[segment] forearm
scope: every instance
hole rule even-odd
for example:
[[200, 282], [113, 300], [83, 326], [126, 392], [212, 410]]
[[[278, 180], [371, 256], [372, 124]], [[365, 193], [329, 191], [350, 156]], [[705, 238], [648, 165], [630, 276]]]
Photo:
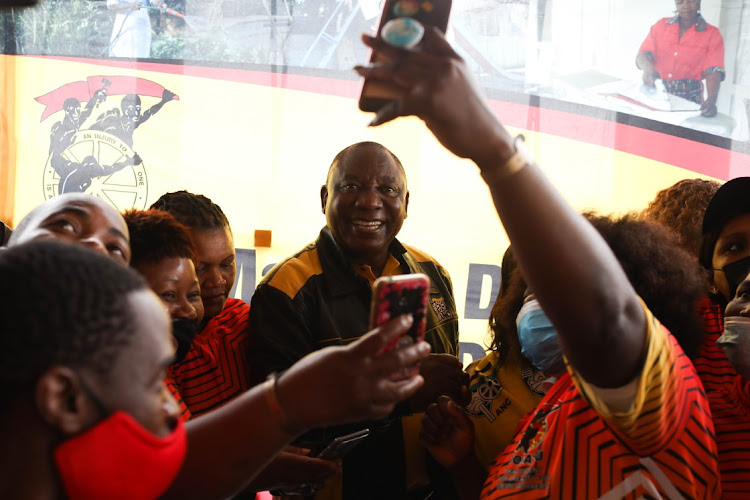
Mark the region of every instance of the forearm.
[[403, 52], [376, 38], [362, 37], [367, 45], [394, 60], [405, 59], [409, 64], [382, 64], [356, 68], [363, 76], [397, 83], [410, 91], [406, 99], [381, 108], [371, 124], [378, 125], [402, 115], [413, 114], [420, 116], [442, 144], [458, 156], [471, 159], [478, 165], [488, 183], [498, 213], [514, 248], [514, 253], [525, 278], [556, 328], [564, 353], [585, 379], [601, 387], [625, 385], [640, 369], [646, 322], [638, 298], [612, 252], [592, 226], [566, 202], [536, 166], [517, 161], [515, 171], [509, 172], [508, 161], [517, 149], [510, 135], [487, 105], [463, 60], [452, 49], [438, 30], [426, 31], [423, 51]]
[[256, 475], [295, 437], [284, 430], [267, 406], [261, 385], [248, 391], [229, 404], [187, 423], [188, 451], [182, 469], [164, 498], [195, 499], [226, 498], [245, 488]]
[[[516, 174], [489, 182], [490, 191], [497, 210], [512, 244], [523, 275], [558, 331], [564, 351], [569, 360], [587, 380], [604, 387], [621, 385], [632, 379], [640, 368], [641, 352], [645, 330], [645, 320], [637, 297], [614, 255], [592, 226], [566, 202], [535, 165], [528, 165]], [[498, 144], [494, 160], [483, 159], [478, 165], [483, 172], [489, 172], [505, 164], [513, 149], [506, 134], [494, 133], [492, 139]]]
[[639, 52], [636, 58], [636, 64], [639, 69], [644, 70], [648, 69], [649, 70], [653, 70], [654, 66], [652, 58], [649, 53], [643, 52]]
[[716, 103], [721, 82], [721, 76], [719, 72], [715, 72], [710, 74], [706, 77], [706, 81], [707, 95], [706, 101], [714, 104]]

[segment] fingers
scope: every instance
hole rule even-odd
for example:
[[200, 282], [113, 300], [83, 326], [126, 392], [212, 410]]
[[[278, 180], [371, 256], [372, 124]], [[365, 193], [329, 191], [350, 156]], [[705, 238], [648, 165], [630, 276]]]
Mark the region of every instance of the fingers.
[[364, 33], [361, 37], [364, 44], [388, 59], [397, 59], [402, 57], [405, 55], [414, 51], [414, 49], [406, 49], [401, 47], [397, 47], [389, 44], [382, 39]]
[[370, 401], [371, 405], [371, 418], [383, 418], [389, 415], [395, 407], [396, 403], [409, 398], [415, 394], [425, 381], [421, 376], [417, 375], [411, 378], [399, 381], [381, 380], [377, 388]]
[[461, 387], [459, 398], [457, 399], [457, 403], [460, 407], [465, 409], [471, 401], [471, 393], [468, 386], [469, 381], [467, 380], [466, 384]]
[[308, 456], [310, 455], [311, 451], [309, 448], [303, 448], [295, 446], [289, 445], [284, 448], [284, 450], [280, 453], [288, 453], [297, 455]]
[[704, 102], [701, 106], [701, 115], [708, 117], [712, 117], [716, 115], [717, 114], [717, 110], [716, 106], [712, 103], [708, 102]]
[[430, 26], [426, 28], [421, 44], [423, 45], [424, 49], [432, 53], [446, 56], [457, 57], [458, 55], [453, 49], [446, 39], [443, 33], [439, 29], [434, 26]]
[[411, 315], [403, 315], [392, 319], [380, 326], [370, 331], [357, 341], [347, 347], [354, 356], [365, 356], [378, 354], [393, 340], [406, 333], [413, 323], [413, 319]]
[[436, 403], [429, 405], [425, 412], [425, 416], [422, 423], [422, 434], [425, 441], [431, 445], [437, 445], [449, 440], [455, 428], [458, 427], [462, 417], [465, 417], [462, 411], [449, 396], [441, 396]]

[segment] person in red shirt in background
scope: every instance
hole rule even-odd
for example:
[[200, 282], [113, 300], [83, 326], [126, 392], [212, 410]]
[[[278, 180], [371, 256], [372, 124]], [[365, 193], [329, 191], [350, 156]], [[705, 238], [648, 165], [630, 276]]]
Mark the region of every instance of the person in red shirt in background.
[[[147, 281], [150, 287], [164, 303], [172, 320], [172, 332], [176, 347], [175, 362], [180, 362], [186, 357], [205, 314], [200, 295], [200, 289], [193, 265], [194, 250], [186, 229], [165, 212], [129, 210], [123, 214], [130, 235], [131, 259], [130, 266], [137, 270]], [[191, 419], [191, 414], [181, 397], [172, 377], [167, 376], [167, 385], [180, 408], [180, 414], [186, 420]]]
[[[711, 117], [717, 114], [716, 103], [721, 82], [725, 78], [724, 59], [724, 45], [722, 36], [717, 28], [708, 24], [700, 13], [700, 0], [675, 0], [676, 14], [670, 18], [664, 18], [654, 24], [639, 50], [636, 60], [637, 67], [643, 70], [643, 83], [649, 86], [654, 86], [655, 80], [659, 79], [663, 81], [667, 92], [684, 98], [701, 105], [701, 112], [703, 116]], [[704, 101], [702, 79], [706, 80], [707, 96]]]
[[188, 229], [195, 252], [195, 269], [200, 285], [201, 297], [205, 313], [201, 331], [195, 337], [185, 358], [170, 368], [170, 373], [179, 389], [181, 395], [193, 416], [198, 416], [220, 406], [250, 388], [248, 359], [246, 355], [249, 331], [248, 326], [249, 305], [241, 300], [229, 297], [235, 278], [235, 252], [232, 232], [227, 219], [220, 207], [204, 196], [182, 191], [163, 194], [150, 208], [168, 213]]
[[721, 389], [707, 392], [713, 416], [722, 477], [723, 494], [725, 499], [745, 499], [750, 491], [750, 276], [746, 276], [738, 288], [735, 297], [727, 306], [724, 317], [724, 328], [722, 336], [717, 340], [717, 345], [723, 350], [738, 373], [730, 383], [726, 383]]

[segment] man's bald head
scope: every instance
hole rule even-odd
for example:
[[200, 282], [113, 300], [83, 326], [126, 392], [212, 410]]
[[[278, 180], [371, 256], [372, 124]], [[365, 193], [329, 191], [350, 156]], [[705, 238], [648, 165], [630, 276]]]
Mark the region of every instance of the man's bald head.
[[354, 153], [361, 149], [366, 149], [370, 148], [374, 149], [381, 150], [391, 157], [402, 173], [406, 183], [406, 176], [404, 168], [401, 162], [397, 156], [387, 148], [381, 144], [373, 141], [363, 141], [349, 146], [340, 151], [333, 159], [328, 171], [326, 183], [328, 185], [334, 172], [336, 171], [338, 167], [349, 155]]

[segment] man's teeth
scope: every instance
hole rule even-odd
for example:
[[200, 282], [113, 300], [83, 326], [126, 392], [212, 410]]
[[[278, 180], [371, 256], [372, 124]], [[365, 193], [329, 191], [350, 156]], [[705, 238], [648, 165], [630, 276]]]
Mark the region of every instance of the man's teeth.
[[382, 224], [382, 222], [378, 221], [353, 221], [353, 224], [359, 227], [370, 229], [374, 229], [379, 228]]

